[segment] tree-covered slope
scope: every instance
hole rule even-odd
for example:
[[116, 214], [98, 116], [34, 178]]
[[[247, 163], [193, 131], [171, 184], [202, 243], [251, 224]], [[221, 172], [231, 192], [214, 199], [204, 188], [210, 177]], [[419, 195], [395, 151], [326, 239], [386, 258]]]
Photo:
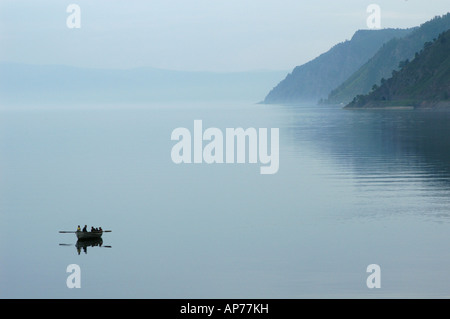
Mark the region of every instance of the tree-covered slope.
[[268, 104], [285, 103], [293, 103], [312, 100], [316, 101], [322, 98], [326, 98], [331, 90], [335, 88], [344, 81], [370, 58], [374, 55], [379, 48], [385, 43], [395, 37], [401, 37], [411, 32], [411, 29], [384, 29], [382, 30], [361, 30], [356, 32], [351, 39], [336, 45], [328, 51], [308, 63], [298, 66], [283, 80], [275, 87], [274, 87], [266, 97], [264, 103]]
[[345, 107], [353, 108], [389, 107], [400, 106], [429, 107], [437, 107], [441, 106], [450, 107], [450, 30], [439, 35], [433, 42], [426, 42], [423, 49], [415, 57], [410, 63], [408, 60], [401, 62], [402, 67], [400, 71], [394, 71], [392, 77], [382, 83], [380, 87], [374, 86], [372, 92], [367, 95], [359, 95], [350, 103]]
[[326, 102], [331, 104], [348, 103], [357, 95], [366, 94], [371, 90], [374, 84], [380, 85], [382, 79], [390, 78], [393, 70], [398, 70], [398, 66], [401, 61], [412, 60], [417, 52], [422, 48], [425, 42], [431, 41], [444, 31], [450, 29], [450, 13], [441, 17], [437, 17], [423, 24], [408, 35], [402, 38], [396, 38], [383, 45], [375, 55], [344, 82], [330, 93]]

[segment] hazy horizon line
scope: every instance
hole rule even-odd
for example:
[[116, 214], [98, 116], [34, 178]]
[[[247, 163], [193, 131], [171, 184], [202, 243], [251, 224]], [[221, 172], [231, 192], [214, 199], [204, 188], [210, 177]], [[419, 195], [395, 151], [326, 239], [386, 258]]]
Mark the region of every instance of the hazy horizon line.
[[235, 70], [226, 71], [226, 70], [218, 71], [220, 70], [208, 70], [204, 69], [190, 70], [174, 69], [158, 67], [150, 66], [122, 67], [92, 66], [86, 66], [74, 65], [59, 63], [49, 63], [10, 61], [0, 61], [0, 65], [21, 65], [26, 66], [49, 67], [64, 67], [76, 69], [97, 70], [122, 71], [132, 71], [141, 70], [148, 69], [146, 70], [164, 71], [180, 73], [198, 73], [221, 74], [227, 74], [250, 73], [270, 73], [285, 72], [289, 72], [293, 69], [274, 69], [266, 68]]

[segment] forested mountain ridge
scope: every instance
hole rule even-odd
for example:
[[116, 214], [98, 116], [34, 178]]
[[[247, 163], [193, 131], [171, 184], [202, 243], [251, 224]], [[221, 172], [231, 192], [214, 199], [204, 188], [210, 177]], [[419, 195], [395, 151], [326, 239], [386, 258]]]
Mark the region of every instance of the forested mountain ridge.
[[355, 33], [351, 39], [338, 44], [316, 58], [300, 66], [295, 67], [293, 71], [286, 76], [277, 86], [273, 88], [265, 98], [263, 103], [267, 104], [286, 103], [294, 103], [307, 100], [315, 102], [322, 98], [326, 98], [330, 92], [344, 81], [370, 58], [372, 57], [383, 44], [396, 37], [401, 37], [410, 33], [413, 29], [385, 29], [381, 30], [360, 30]]
[[398, 66], [401, 61], [412, 60], [417, 52], [421, 50], [425, 42], [431, 41], [444, 31], [450, 29], [450, 13], [440, 17], [436, 17], [420, 26], [403, 38], [396, 38], [383, 45], [375, 55], [345, 81], [331, 92], [325, 102], [331, 104], [349, 103], [355, 96], [369, 93], [374, 85], [380, 85], [382, 79], [390, 78], [393, 70], [398, 70]]
[[400, 63], [401, 71], [393, 71], [393, 76], [387, 80], [384, 80], [380, 86], [375, 85], [371, 93], [364, 95], [359, 95], [354, 98], [352, 102], [347, 105], [346, 108], [361, 108], [390, 107], [411, 106], [416, 108], [427, 107], [450, 107], [450, 30], [439, 35], [433, 42], [426, 42], [423, 49], [417, 53], [412, 61], [406, 60]]

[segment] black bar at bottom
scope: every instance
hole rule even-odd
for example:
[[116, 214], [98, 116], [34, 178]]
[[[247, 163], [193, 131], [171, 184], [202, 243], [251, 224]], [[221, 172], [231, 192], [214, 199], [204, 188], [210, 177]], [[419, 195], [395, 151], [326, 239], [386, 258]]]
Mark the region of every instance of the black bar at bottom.
[[301, 299], [2, 299], [0, 305], [4, 314], [11, 309], [16, 314], [28, 310], [36, 314], [47, 313], [58, 314], [65, 317], [96, 316], [112, 315], [117, 316], [141, 314], [144, 318], [264, 318], [298, 318], [329, 314], [351, 317], [378, 318], [383, 314], [393, 315], [397, 312], [403, 316], [409, 313], [414, 314], [420, 309], [424, 310], [430, 307], [435, 311], [448, 306], [448, 300], [427, 300], [423, 303], [411, 299], [407, 300], [399, 299]]

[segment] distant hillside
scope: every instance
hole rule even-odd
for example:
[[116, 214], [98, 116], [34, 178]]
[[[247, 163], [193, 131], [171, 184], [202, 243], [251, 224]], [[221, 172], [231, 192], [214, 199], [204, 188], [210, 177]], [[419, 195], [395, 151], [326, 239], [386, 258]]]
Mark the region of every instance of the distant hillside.
[[423, 24], [408, 35], [402, 38], [396, 38], [383, 45], [381, 49], [366, 63], [353, 74], [343, 83], [331, 92], [326, 102], [332, 104], [349, 103], [355, 96], [368, 93], [375, 84], [380, 85], [381, 79], [390, 77], [393, 70], [398, 70], [399, 61], [412, 60], [417, 52], [422, 48], [425, 42], [431, 41], [444, 31], [450, 29], [450, 13], [448, 13], [441, 17], [437, 17]]
[[450, 107], [450, 29], [440, 35], [432, 42], [426, 42], [422, 51], [416, 55], [414, 59], [410, 62], [406, 60], [401, 63], [402, 67], [400, 71], [394, 71], [392, 76], [389, 80], [384, 80], [380, 87], [374, 86], [373, 91], [367, 95], [359, 95], [345, 108], [361, 108], [384, 107], [408, 106], [421, 107]]
[[0, 104], [6, 105], [23, 104], [110, 103], [140, 103], [174, 101], [242, 100], [256, 102], [272, 86], [274, 81], [285, 75], [287, 71], [256, 71], [228, 73], [212, 72], [192, 72], [165, 70], [152, 68], [120, 69], [103, 69], [85, 68], [57, 65], [34, 65], [7, 63], [0, 63]]
[[317, 101], [322, 98], [326, 98], [331, 91], [344, 81], [370, 58], [385, 43], [395, 37], [401, 37], [411, 32], [411, 29], [385, 29], [381, 30], [362, 30], [358, 31], [353, 35], [352, 39], [336, 45], [327, 52], [307, 63], [297, 67], [267, 95], [263, 102], [267, 104], [286, 103], [294, 103], [309, 100]]

